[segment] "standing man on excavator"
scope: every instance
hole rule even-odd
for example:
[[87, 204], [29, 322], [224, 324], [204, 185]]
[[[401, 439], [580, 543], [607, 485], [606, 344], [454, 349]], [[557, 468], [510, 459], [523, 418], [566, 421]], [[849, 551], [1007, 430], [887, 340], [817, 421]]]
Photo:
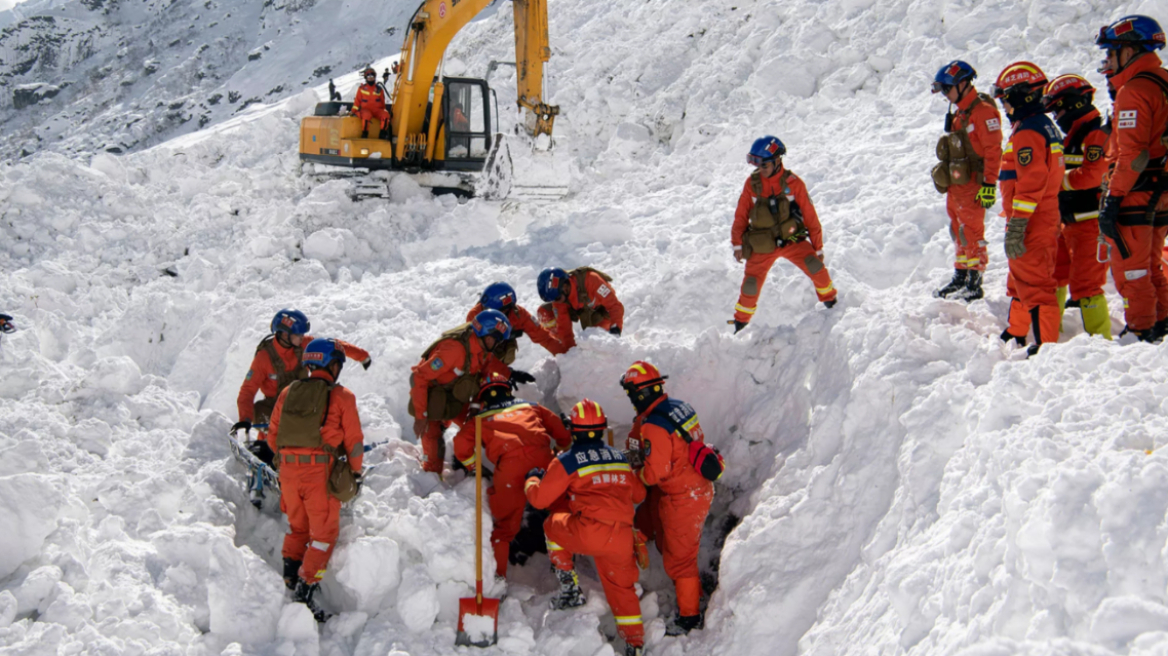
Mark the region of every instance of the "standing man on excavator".
[[933, 181], [938, 192], [946, 194], [946, 206], [950, 221], [950, 235], [954, 242], [956, 252], [953, 278], [948, 284], [934, 292], [934, 296], [970, 301], [983, 298], [982, 277], [988, 261], [987, 244], [984, 233], [985, 212], [995, 204], [997, 196], [997, 183], [1002, 154], [1002, 122], [993, 99], [977, 92], [972, 83], [978, 74], [967, 62], [955, 60], [940, 68], [931, 87], [933, 93], [942, 93], [956, 110], [946, 114], [945, 133], [937, 144], [937, 156], [941, 161], [933, 168]]
[[350, 112], [362, 120], [362, 138], [368, 138], [370, 120], [376, 118], [379, 122], [379, 139], [388, 141], [390, 137], [391, 116], [386, 103], [386, 95], [384, 87], [377, 82], [377, 72], [370, 66], [363, 71], [364, 83], [357, 89]]
[[[267, 424], [280, 393], [294, 381], [307, 377], [307, 371], [301, 364], [304, 345], [314, 339], [307, 334], [311, 325], [305, 314], [296, 309], [282, 309], [272, 318], [271, 333], [257, 346], [253, 360], [242, 384], [237, 399], [239, 421], [231, 427], [232, 434], [240, 430], [249, 431], [253, 424]], [[351, 344], [338, 340], [347, 357], [358, 362], [367, 370], [371, 363], [370, 353]], [[264, 440], [260, 439], [248, 445], [248, 449], [268, 465], [272, 465], [274, 455]], [[262, 392], [264, 397], [260, 402], [255, 402], [256, 392]]]
[[559, 343], [563, 353], [576, 345], [572, 324], [578, 321], [583, 329], [597, 327], [618, 337], [622, 334], [625, 309], [617, 297], [611, 283], [612, 277], [591, 267], [581, 267], [568, 271], [555, 267], [545, 269], [538, 275], [537, 286], [540, 297], [545, 303], [546, 311], [541, 306], [540, 315], [555, 319], [541, 324]]
[[495, 370], [511, 380], [511, 370], [492, 352], [510, 337], [511, 327], [506, 317], [498, 310], [483, 310], [469, 323], [447, 331], [424, 352], [420, 363], [412, 368], [409, 414], [415, 418], [413, 429], [423, 448], [423, 470], [442, 475], [446, 451], [443, 434], [446, 427], [454, 423], [463, 424], [469, 404], [479, 394], [482, 377]]
[[1114, 282], [1125, 303], [1126, 332], [1133, 332], [1140, 341], [1159, 342], [1168, 331], [1168, 281], [1163, 270], [1162, 253], [1168, 228], [1168, 200], [1164, 193], [1168, 185], [1165, 163], [1168, 153], [1163, 138], [1168, 120], [1168, 76], [1156, 51], [1165, 47], [1165, 34], [1158, 22], [1147, 16], [1130, 14], [1101, 29], [1096, 41], [1098, 47], [1107, 51], [1101, 71], [1107, 76], [1109, 85], [1115, 91], [1110, 134], [1106, 156], [1110, 171], [1100, 211], [1099, 226], [1111, 246], [1111, 269]]

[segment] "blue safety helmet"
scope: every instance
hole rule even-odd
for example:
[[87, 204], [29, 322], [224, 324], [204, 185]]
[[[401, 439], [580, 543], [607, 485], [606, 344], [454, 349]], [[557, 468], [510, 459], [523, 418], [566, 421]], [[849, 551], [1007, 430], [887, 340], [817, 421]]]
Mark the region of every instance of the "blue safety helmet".
[[315, 338], [304, 349], [302, 356], [302, 364], [310, 368], [326, 368], [334, 362], [338, 362], [343, 365], [347, 361], [343, 348], [335, 339], [327, 338]]
[[480, 339], [489, 336], [494, 336], [500, 341], [508, 340], [511, 335], [511, 325], [505, 315], [498, 310], [488, 309], [477, 314], [471, 323], [473, 331]]
[[276, 313], [271, 323], [271, 332], [274, 334], [280, 332], [287, 332], [294, 335], [305, 335], [310, 329], [310, 324], [305, 314], [297, 310], [284, 309]]
[[932, 93], [944, 92], [946, 88], [955, 86], [962, 81], [971, 81], [977, 77], [976, 71], [972, 66], [965, 62], [960, 60], [953, 60], [940, 68], [935, 76], [931, 87]]
[[1115, 49], [1125, 46], [1135, 46], [1154, 51], [1164, 48], [1166, 40], [1164, 32], [1157, 21], [1149, 17], [1141, 15], [1130, 15], [1121, 18], [1109, 25], [1102, 27], [1096, 40], [1096, 44], [1099, 48], [1108, 50]]
[[569, 280], [569, 276], [566, 271], [560, 268], [545, 268], [539, 275], [537, 281], [537, 287], [540, 298], [546, 302], [554, 302], [559, 300], [564, 293], [566, 293]]
[[16, 331], [16, 327], [13, 321], [13, 317], [7, 314], [0, 314], [0, 332], [11, 334]]
[[512, 286], [504, 282], [496, 282], [488, 286], [482, 294], [479, 301], [483, 308], [497, 310], [506, 314], [512, 310], [515, 306], [517, 301], [516, 293]]
[[750, 164], [756, 167], [782, 156], [786, 153], [785, 145], [776, 137], [768, 135], [754, 141], [749, 152], [747, 159]]

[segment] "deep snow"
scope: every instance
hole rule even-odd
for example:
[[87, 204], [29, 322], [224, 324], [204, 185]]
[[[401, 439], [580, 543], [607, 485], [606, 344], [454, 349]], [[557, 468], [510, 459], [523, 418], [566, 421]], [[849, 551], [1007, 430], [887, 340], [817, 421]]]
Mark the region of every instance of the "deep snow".
[[[611, 274], [628, 311], [624, 338], [586, 334], [577, 350], [556, 359], [526, 344], [517, 363], [540, 378], [525, 396], [563, 407], [586, 395], [601, 402], [622, 429], [633, 416], [615, 381], [630, 361], [648, 358], [670, 375], [669, 392], [692, 403], [728, 461], [703, 546], [703, 570], [719, 576], [704, 630], [681, 640], [662, 636], [673, 598], [657, 557], [642, 584], [652, 654], [1168, 654], [1168, 472], [1162, 423], [1168, 364], [1163, 347], [1092, 340], [1068, 311], [1062, 343], [1029, 360], [997, 341], [1006, 316], [1000, 218], [989, 214], [988, 299], [967, 305], [930, 298], [952, 261], [942, 201], [927, 179], [945, 103], [927, 92], [935, 68], [956, 56], [972, 61], [985, 89], [1005, 63], [1027, 57], [1054, 74], [1077, 71], [1100, 86], [1091, 39], [1100, 24], [1131, 11], [1168, 19], [1167, 2], [951, 2], [895, 0], [610, 4], [556, 0], [549, 8], [553, 50], [549, 99], [565, 110], [557, 125], [558, 152], [572, 156], [573, 194], [560, 203], [540, 206], [432, 197], [404, 175], [388, 175], [391, 200], [352, 202], [344, 179], [322, 182], [300, 174], [295, 151], [297, 122], [316, 102], [312, 91], [248, 109], [228, 122], [132, 155], [71, 159], [51, 153], [0, 167], [0, 290], [23, 331], [2, 341], [0, 400], [0, 646], [15, 654], [452, 654], [457, 601], [473, 583], [473, 485], [456, 474], [443, 484], [420, 472], [406, 414], [408, 368], [440, 330], [458, 323], [487, 283], [508, 279], [533, 310], [535, 275], [543, 266], [591, 264]], [[389, 441], [368, 455], [379, 466], [347, 514], [326, 585], [326, 605], [341, 614], [318, 632], [306, 610], [284, 601], [277, 567], [283, 528], [275, 509], [252, 510], [224, 440], [239, 383], [272, 314], [283, 306], [307, 311], [317, 335], [336, 335], [372, 351], [373, 368], [346, 370], [341, 381], [356, 392], [368, 442]], [[827, 260], [842, 299], [834, 310], [815, 305], [811, 284], [789, 265], [775, 266], [753, 325], [735, 338], [727, 326], [742, 273], [730, 255], [728, 233], [751, 139], [769, 132], [785, 139], [790, 167], [805, 179], [824, 223]], [[545, 610], [554, 582], [540, 556], [510, 580], [494, 653], [605, 654], [614, 626], [588, 564], [581, 567], [589, 605], [571, 613]], [[451, 49], [448, 73], [483, 75], [490, 60], [511, 58], [512, 23], [505, 11], [468, 28]], [[491, 80], [505, 105], [515, 88], [505, 73]], [[1122, 325], [1121, 300], [1109, 289], [1116, 329]]]

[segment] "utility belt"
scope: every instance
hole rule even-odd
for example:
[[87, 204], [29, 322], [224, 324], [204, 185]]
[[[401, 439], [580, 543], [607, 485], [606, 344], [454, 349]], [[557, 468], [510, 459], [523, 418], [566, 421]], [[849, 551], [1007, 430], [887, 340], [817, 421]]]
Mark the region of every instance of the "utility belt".
[[316, 455], [290, 454], [280, 454], [280, 461], [285, 464], [309, 464], [314, 462], [318, 464], [328, 464], [330, 457], [324, 454]]
[[1168, 210], [1155, 211], [1151, 216], [1148, 211], [1148, 206], [1130, 206], [1121, 208], [1117, 220], [1118, 225], [1131, 227], [1138, 226], [1144, 226], [1161, 227], [1168, 226]]
[[982, 184], [984, 177], [984, 161], [974, 150], [966, 129], [959, 129], [941, 136], [936, 145], [936, 156], [939, 161], [932, 169], [932, 180], [938, 193], [946, 194], [950, 187], [972, 183]]
[[1067, 225], [1073, 225], [1080, 222], [1098, 219], [1100, 202], [1100, 188], [1082, 190], [1060, 191], [1058, 198], [1061, 223]]

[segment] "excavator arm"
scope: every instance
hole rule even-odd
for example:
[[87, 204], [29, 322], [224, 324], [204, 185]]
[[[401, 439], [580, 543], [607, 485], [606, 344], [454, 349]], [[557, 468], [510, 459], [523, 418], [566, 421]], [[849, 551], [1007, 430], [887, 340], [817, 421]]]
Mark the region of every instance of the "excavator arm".
[[[393, 153], [398, 161], [433, 160], [443, 89], [441, 79], [436, 77], [449, 43], [462, 28], [494, 0], [425, 0], [412, 17], [402, 49], [399, 71], [394, 85], [392, 113], [393, 131], [397, 138]], [[542, 98], [543, 68], [549, 57], [546, 0], [513, 0], [516, 36], [516, 53], [518, 76], [518, 104], [528, 110], [527, 129], [531, 135], [550, 134], [558, 108], [544, 103]], [[432, 85], [434, 93], [428, 132], [423, 133]]]

